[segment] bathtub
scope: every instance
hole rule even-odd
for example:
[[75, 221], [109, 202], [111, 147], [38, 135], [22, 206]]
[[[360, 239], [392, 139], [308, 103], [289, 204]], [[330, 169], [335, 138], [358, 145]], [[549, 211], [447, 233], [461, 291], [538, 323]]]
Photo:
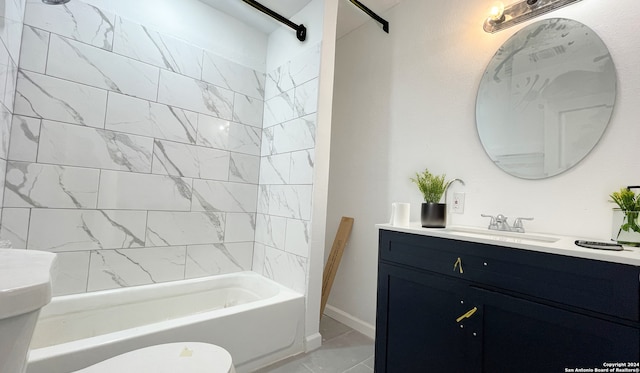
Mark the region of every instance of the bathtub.
[[303, 351], [304, 297], [297, 293], [253, 272], [240, 272], [225, 275], [57, 297], [41, 310], [31, 344], [27, 373], [68, 373], [131, 350], [162, 343], [188, 341], [213, 343], [229, 350], [238, 373], [247, 372]]

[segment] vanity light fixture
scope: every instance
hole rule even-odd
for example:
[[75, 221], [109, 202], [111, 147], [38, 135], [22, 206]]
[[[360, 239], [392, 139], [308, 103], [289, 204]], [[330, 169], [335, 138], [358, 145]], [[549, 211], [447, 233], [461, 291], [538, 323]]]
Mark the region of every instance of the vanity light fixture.
[[505, 7], [501, 4], [497, 4], [491, 7], [489, 17], [484, 21], [483, 30], [489, 33], [493, 33], [531, 19], [554, 10], [571, 4], [581, 0], [523, 0]]

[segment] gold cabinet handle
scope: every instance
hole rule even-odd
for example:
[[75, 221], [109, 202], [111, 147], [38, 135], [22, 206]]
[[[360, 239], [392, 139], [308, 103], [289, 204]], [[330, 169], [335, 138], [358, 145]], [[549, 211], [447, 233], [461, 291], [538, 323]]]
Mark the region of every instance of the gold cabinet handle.
[[460, 323], [463, 319], [469, 318], [477, 312], [477, 307], [473, 307], [473, 308], [464, 314], [460, 316], [456, 319], [456, 322]]
[[463, 274], [464, 272], [462, 266], [462, 262], [460, 257], [459, 256], [454, 264], [453, 270], [455, 271], [457, 268], [459, 271], [459, 273]]

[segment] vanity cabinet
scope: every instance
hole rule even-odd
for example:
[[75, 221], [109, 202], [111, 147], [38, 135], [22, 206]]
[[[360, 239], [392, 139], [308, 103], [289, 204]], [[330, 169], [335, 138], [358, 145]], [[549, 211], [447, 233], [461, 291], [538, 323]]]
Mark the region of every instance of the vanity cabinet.
[[474, 372], [563, 372], [578, 368], [603, 368], [605, 363], [624, 363], [636, 369], [640, 360], [640, 269], [635, 266], [458, 240], [398, 232], [381, 229], [379, 240], [378, 299], [377, 307], [375, 373]]

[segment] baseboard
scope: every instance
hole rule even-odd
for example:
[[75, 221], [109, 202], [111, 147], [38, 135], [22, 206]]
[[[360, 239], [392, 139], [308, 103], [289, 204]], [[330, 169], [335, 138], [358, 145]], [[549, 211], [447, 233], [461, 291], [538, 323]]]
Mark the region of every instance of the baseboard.
[[372, 339], [375, 339], [375, 326], [365, 322], [355, 317], [354, 316], [335, 307], [327, 304], [324, 311], [324, 314], [338, 321], [363, 334], [367, 336]]
[[305, 337], [305, 353], [307, 353], [317, 349], [321, 347], [322, 342], [322, 338], [321, 334], [318, 332], [309, 336]]

